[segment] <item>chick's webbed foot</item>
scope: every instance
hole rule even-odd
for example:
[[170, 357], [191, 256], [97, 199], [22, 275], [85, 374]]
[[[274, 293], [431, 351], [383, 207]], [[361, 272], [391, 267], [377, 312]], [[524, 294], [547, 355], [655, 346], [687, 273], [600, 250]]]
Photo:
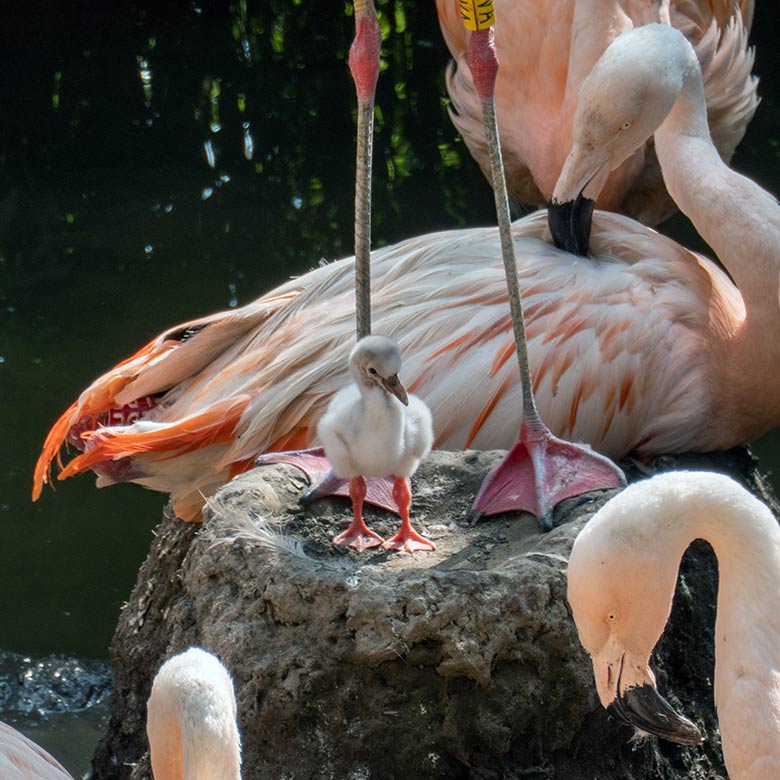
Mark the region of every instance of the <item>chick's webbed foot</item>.
[[360, 520], [353, 519], [348, 528], [342, 533], [333, 538], [332, 543], [338, 546], [349, 546], [354, 548], [359, 552], [363, 552], [364, 550], [383, 545], [385, 539], [369, 529], [361, 518]]
[[360, 552], [370, 548], [382, 545], [384, 539], [369, 529], [363, 520], [362, 509], [367, 490], [366, 482], [362, 475], [349, 480], [349, 493], [353, 506], [353, 519], [347, 529], [332, 540], [333, 544], [340, 546], [344, 545], [353, 547]]
[[400, 530], [382, 545], [385, 550], [399, 550], [411, 553], [417, 551], [432, 551], [436, 549], [435, 543], [415, 531], [411, 524], [409, 517], [409, 510], [411, 502], [411, 492], [408, 478], [402, 477], [396, 477], [393, 486], [393, 497], [398, 505], [402, 520]]

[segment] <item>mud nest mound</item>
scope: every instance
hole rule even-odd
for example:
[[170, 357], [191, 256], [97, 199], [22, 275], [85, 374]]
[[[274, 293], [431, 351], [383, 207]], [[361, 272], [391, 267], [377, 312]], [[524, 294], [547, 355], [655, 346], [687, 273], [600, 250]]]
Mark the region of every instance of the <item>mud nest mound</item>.
[[[362, 554], [330, 544], [352, 516], [348, 500], [324, 499], [303, 512], [296, 501], [307, 483], [301, 472], [290, 466], [264, 466], [231, 481], [209, 502], [202, 525], [183, 523], [167, 513], [159, 526], [131, 598], [121, 616], [112, 647], [114, 690], [110, 722], [93, 761], [96, 779], [146, 780], [150, 777], [145, 730], [145, 707], [153, 675], [165, 658], [193, 644], [218, 653], [235, 679], [246, 780], [293, 778], [390, 778], [621, 779], [725, 778], [713, 705], [713, 630], [718, 567], [708, 546], [697, 542], [685, 556], [671, 621], [655, 655], [659, 686], [668, 699], [695, 721], [707, 738], [703, 744], [691, 749], [657, 742], [631, 743], [631, 732], [610, 718], [596, 700], [591, 663], [580, 647], [566, 598], [566, 560], [577, 532], [612, 493], [593, 493], [566, 501], [556, 509], [554, 531], [544, 534], [530, 515], [504, 515], [472, 525], [466, 519], [470, 503], [484, 475], [501, 452], [433, 453], [413, 479], [413, 522], [438, 544], [436, 552], [409, 554], [373, 550]], [[773, 500], [747, 450], [739, 449], [718, 455], [657, 460], [653, 468], [698, 468], [729, 473], [769, 502]], [[386, 538], [395, 533], [398, 517], [367, 507], [367, 524]]]

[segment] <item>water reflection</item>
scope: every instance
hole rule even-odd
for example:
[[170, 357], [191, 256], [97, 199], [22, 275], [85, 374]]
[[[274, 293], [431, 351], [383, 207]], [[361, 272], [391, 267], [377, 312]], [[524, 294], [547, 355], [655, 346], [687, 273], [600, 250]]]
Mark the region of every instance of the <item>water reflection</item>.
[[[57, 414], [96, 376], [170, 324], [245, 303], [289, 276], [349, 253], [352, 240], [354, 95], [345, 60], [353, 25], [340, 6], [310, 2], [200, 2], [174, 8], [144, 0], [106, 4], [86, 0], [80, 3], [46, 3], [47, 13], [20, 12], [0, 26], [11, 64], [2, 86], [5, 109], [0, 116], [0, 390], [3, 401], [0, 470], [0, 561], [7, 609], [0, 611], [1, 645], [27, 653], [63, 652], [104, 657], [120, 604], [126, 598], [164, 500], [133, 485], [97, 492], [87, 477], [61, 484], [34, 506], [29, 501], [32, 468], [45, 434]], [[381, 245], [418, 233], [493, 221], [492, 195], [451, 128], [442, 99], [445, 48], [440, 40], [432, 2], [380, 1], [384, 42], [375, 139], [374, 241]], [[773, 57], [773, 11], [759, 2], [755, 30], [764, 101], [734, 164], [775, 192], [780, 192], [780, 159], [774, 133], [780, 119], [778, 66]], [[664, 228], [688, 246], [702, 243], [680, 216]]]
[[102, 661], [77, 659], [56, 655], [52, 655], [41, 658], [32, 658], [9, 652], [0, 652], [0, 709], [5, 719], [21, 716], [37, 716], [43, 718], [54, 714], [83, 712], [107, 701], [111, 684], [111, 674], [109, 665]]
[[53, 656], [35, 659], [12, 653], [0, 652], [0, 708], [2, 719], [43, 747], [66, 767], [74, 777], [80, 777], [89, 769], [89, 759], [107, 718], [111, 676], [108, 663]]

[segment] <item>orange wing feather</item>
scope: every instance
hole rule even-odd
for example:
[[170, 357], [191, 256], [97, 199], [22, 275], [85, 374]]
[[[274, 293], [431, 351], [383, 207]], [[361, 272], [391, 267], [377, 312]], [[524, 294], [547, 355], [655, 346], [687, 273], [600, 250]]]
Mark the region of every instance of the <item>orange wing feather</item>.
[[120, 436], [112, 435], [110, 428], [87, 435], [88, 448], [85, 453], [73, 459], [57, 477], [62, 480], [81, 472], [103, 462], [152, 453], [184, 454], [202, 448], [224, 443], [232, 440], [237, 424], [250, 402], [250, 396], [239, 396], [216, 404], [205, 411], [163, 428], [124, 433]]
[[[93, 383], [53, 426], [36, 468], [34, 494], [38, 496], [63, 441], [84, 430], [86, 449], [61, 471], [61, 479], [93, 467], [103, 484], [127, 479], [171, 494], [178, 515], [195, 518], [204, 498], [264, 451], [313, 446], [317, 421], [333, 394], [348, 382], [347, 357], [353, 341], [353, 262], [350, 258], [313, 271], [243, 309], [195, 321], [194, 327], [169, 331]], [[702, 376], [702, 338], [712, 340], [710, 311], [701, 302], [713, 299], [713, 278], [723, 278], [716, 288], [719, 310], [730, 318], [733, 285], [719, 269], [646, 228], [619, 216], [596, 213], [593, 248], [608, 260], [573, 258], [540, 240], [546, 229], [545, 214], [533, 215], [513, 225], [526, 310], [529, 354], [539, 410], [555, 434], [586, 441], [605, 454], [618, 458], [646, 440], [666, 450], [714, 445], [719, 429], [706, 423], [706, 405], [689, 388], [711, 386]], [[403, 381], [427, 402], [433, 413], [437, 447], [508, 448], [519, 428], [522, 406], [499, 242], [494, 228], [427, 235], [372, 253], [374, 331], [396, 339], [404, 356]], [[108, 425], [117, 403], [134, 403], [134, 389], [154, 396], [156, 407], [143, 412], [140, 422]], [[723, 339], [735, 329], [718, 326]], [[632, 256], [632, 241], [643, 250]]]

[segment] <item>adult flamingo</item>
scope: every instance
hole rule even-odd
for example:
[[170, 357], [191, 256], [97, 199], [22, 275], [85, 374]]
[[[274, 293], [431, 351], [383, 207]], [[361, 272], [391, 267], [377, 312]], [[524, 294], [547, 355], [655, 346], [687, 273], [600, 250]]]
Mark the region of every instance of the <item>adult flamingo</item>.
[[[780, 340], [766, 335], [780, 327], [777, 284], [780, 271], [780, 209], [773, 197], [723, 164], [708, 135], [702, 77], [693, 49], [678, 31], [662, 25], [646, 25], [617, 38], [583, 86], [581, 121], [574, 128], [588, 143], [576, 144], [556, 194], [559, 200], [574, 198], [589, 179], [594, 184], [656, 131], [656, 144], [672, 195], [716, 252], [737, 285], [717, 265], [626, 217], [596, 212], [590, 258], [571, 255], [544, 241], [548, 222], [542, 212], [513, 224], [526, 317], [529, 353], [539, 412], [557, 436], [588, 443], [608, 457], [722, 449], [748, 441], [780, 423], [780, 392], [774, 368], [780, 358]], [[99, 473], [98, 485], [127, 480], [170, 493], [176, 513], [185, 520], [198, 517], [204, 498], [233, 475], [249, 467], [259, 452], [306, 447], [314, 443], [315, 427], [331, 396], [346, 383], [346, 366], [353, 333], [353, 261], [350, 257], [295, 279], [239, 310], [217, 314], [170, 329], [91, 384], [55, 424], [47, 438], [35, 472], [34, 498], [40, 494], [52, 461], [65, 441], [88, 448], [59, 473], [61, 479], [91, 468]], [[372, 253], [375, 330], [396, 340], [405, 357], [406, 384], [432, 408], [438, 448], [509, 448], [521, 423], [521, 398], [497, 230], [475, 229], [421, 236]], [[603, 156], [593, 161], [585, 154], [591, 142]], [[603, 117], [596, 127], [587, 128], [591, 114]], [[576, 173], [583, 159], [593, 170]]]
[[[216, 657], [199, 648], [192, 648], [167, 660], [155, 677], [148, 705], [147, 730], [151, 751], [154, 780], [180, 780], [186, 777], [219, 777], [228, 780], [240, 780], [240, 739], [236, 724], [236, 705], [232, 681], [228, 672]], [[72, 776], [42, 748], [11, 727], [0, 722], [0, 776], [4, 780], [73, 780]]]
[[691, 542], [702, 537], [711, 544], [718, 559], [719, 586], [715, 635], [715, 698], [725, 763], [732, 780], [776, 780], [780, 775], [780, 623], [775, 606], [780, 598], [780, 527], [767, 507], [728, 477], [712, 473], [672, 472], [630, 486], [605, 504], [580, 532], [573, 546], [568, 565], [568, 596], [581, 641], [591, 657], [598, 695], [603, 706], [625, 722], [641, 731], [686, 744], [697, 743], [701, 737], [693, 724], [677, 715], [657, 693], [655, 677], [649, 667], [649, 656], [669, 617], [680, 559]]
[[[548, 201], [571, 146], [573, 117], [580, 85], [613, 38], [635, 25], [666, 17], [692, 41], [703, 70], [710, 131], [723, 161], [729, 162], [757, 107], [756, 78], [752, 76], [753, 52], [746, 44], [753, 14], [754, 0], [567, 0], [540, 3], [534, 0], [497, 0], [496, 47], [501, 63], [496, 85], [496, 100], [510, 195], [522, 203], [542, 208]], [[442, 33], [454, 59], [447, 71], [447, 88], [452, 102], [451, 117], [466, 144], [489, 179], [489, 162], [480, 104], [466, 60], [469, 36], [460, 23], [457, 0], [436, 0]], [[609, 176], [599, 197], [598, 208], [623, 212], [650, 226], [656, 224], [676, 210], [666, 191], [651, 140], [640, 147]]]

